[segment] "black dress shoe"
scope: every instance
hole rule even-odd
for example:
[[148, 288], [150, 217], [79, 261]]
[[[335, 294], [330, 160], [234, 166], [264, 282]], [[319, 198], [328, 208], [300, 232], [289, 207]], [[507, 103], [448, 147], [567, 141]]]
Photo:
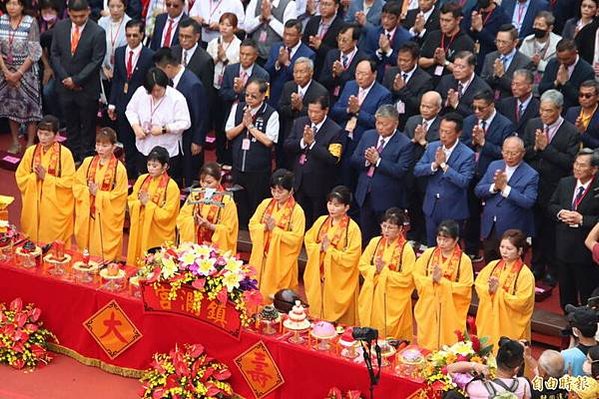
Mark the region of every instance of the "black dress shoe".
[[557, 281], [553, 276], [552, 274], [548, 273], [547, 273], [544, 278], [543, 281], [547, 284], [553, 287], [554, 287], [557, 285]]

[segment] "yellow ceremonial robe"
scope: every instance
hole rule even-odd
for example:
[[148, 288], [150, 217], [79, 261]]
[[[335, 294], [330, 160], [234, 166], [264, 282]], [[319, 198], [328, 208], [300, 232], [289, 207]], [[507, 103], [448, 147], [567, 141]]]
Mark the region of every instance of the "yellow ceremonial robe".
[[[237, 250], [238, 228], [238, 218], [236, 205], [231, 196], [225, 195], [223, 198], [224, 207], [217, 210], [217, 217], [216, 221], [212, 222], [215, 226], [212, 236], [212, 244], [224, 252], [230, 251], [234, 256]], [[179, 230], [180, 238], [180, 242], [197, 242], [198, 237], [197, 230], [193, 215], [194, 208], [194, 204], [189, 203], [190, 197], [188, 199], [182, 208], [177, 218], [177, 226]], [[203, 218], [207, 218], [212, 207], [219, 207], [216, 205], [203, 205], [200, 210], [200, 214]]]
[[139, 260], [148, 249], [160, 246], [167, 242], [175, 243], [175, 235], [176, 221], [180, 206], [180, 192], [176, 183], [170, 177], [165, 191], [159, 200], [158, 204], [154, 203], [151, 199], [158, 188], [161, 177], [153, 178], [149, 185], [148, 192], [151, 198], [144, 207], [139, 200], [138, 197], [141, 186], [148, 175], [144, 174], [139, 177], [134, 185], [132, 194], [128, 198], [128, 202], [130, 217], [130, 232], [127, 255], [127, 263], [131, 265], [137, 265]]
[[[359, 284], [359, 270], [358, 265], [361, 253], [361, 233], [357, 224], [350, 218], [347, 227], [347, 231], [342, 233], [336, 248], [331, 244], [323, 254], [321, 250], [321, 244], [318, 240], [319, 233], [328, 216], [321, 216], [315, 222], [311, 229], [307, 232], [304, 240], [308, 259], [304, 273], [305, 292], [309, 306], [309, 312], [312, 317], [329, 321], [353, 325], [357, 324], [357, 303]], [[331, 243], [337, 234], [339, 223], [328, 230], [327, 235]], [[321, 261], [324, 280], [321, 279]]]
[[401, 271], [398, 266], [394, 264], [395, 270], [388, 268], [391, 263], [394, 251], [397, 246], [397, 241], [384, 250], [382, 258], [385, 264], [380, 273], [376, 275], [375, 256], [383, 237], [375, 237], [369, 243], [360, 259], [359, 267], [364, 280], [359, 297], [358, 306], [360, 325], [373, 327], [379, 330], [382, 338], [386, 330], [386, 337], [413, 341], [412, 306], [411, 296], [414, 289], [412, 274], [416, 257], [412, 247], [406, 241], [400, 255]]
[[[472, 263], [468, 256], [462, 253], [461, 258], [450, 279], [443, 277], [438, 284], [433, 282], [432, 274], [427, 271], [435, 248], [430, 248], [421, 255], [416, 262], [413, 276], [419, 298], [414, 308], [414, 313], [417, 326], [417, 339], [419, 346], [435, 351], [445, 345], [450, 345], [457, 342], [455, 330], [464, 331], [466, 327], [466, 318], [472, 295], [473, 275]], [[449, 259], [440, 266], [445, 274], [449, 263]]]
[[[61, 144], [58, 159], [57, 176], [52, 176], [47, 171], [44, 180], [39, 180], [33, 170], [34, 153], [37, 146], [32, 146], [27, 149], [15, 173], [16, 182], [22, 195], [21, 230], [34, 242], [49, 243], [60, 239], [66, 244], [66, 248], [70, 248], [70, 241], [73, 233], [74, 213], [74, 200], [72, 190], [75, 172], [75, 166], [71, 151]], [[41, 158], [41, 165], [48, 171], [52, 151], [48, 150]]]
[[[249, 222], [249, 230], [252, 243], [252, 250], [249, 264], [256, 268], [260, 289], [265, 303], [271, 303], [275, 293], [281, 289], [288, 288], [297, 291], [298, 283], [298, 257], [302, 247], [302, 241], [305, 230], [305, 218], [303, 210], [300, 205], [296, 203], [292, 212], [290, 225], [288, 230], [284, 230], [279, 227], [275, 227], [270, 234], [269, 250], [265, 254], [266, 235], [265, 226], [262, 222], [263, 215], [272, 198], [267, 198], [261, 202]], [[284, 213], [284, 206], [275, 206], [272, 216], [278, 223]]]
[[516, 340], [522, 339], [531, 340], [531, 322], [535, 301], [535, 282], [534, 275], [527, 266], [523, 265], [518, 276], [514, 279], [507, 292], [503, 287], [511, 272], [511, 265], [504, 268], [500, 275], [498, 288], [494, 295], [489, 295], [489, 280], [498, 261], [492, 261], [482, 269], [475, 281], [475, 287], [479, 300], [476, 321], [478, 336], [482, 337], [487, 336], [494, 347], [494, 353], [498, 348], [498, 341], [501, 336], [506, 336]]
[[87, 248], [91, 255], [102, 257], [107, 260], [119, 260], [122, 255], [122, 240], [128, 189], [128, 183], [126, 169], [119, 160], [116, 165], [116, 172], [113, 177], [114, 181], [110, 191], [101, 191], [105, 175], [108, 171], [109, 161], [102, 166], [98, 164], [94, 179], [98, 187], [95, 198], [95, 214], [91, 218], [91, 198], [87, 182], [90, 167], [93, 157], [86, 157], [76, 173], [73, 186], [73, 192], [75, 199], [75, 222], [74, 233], [76, 242], [80, 252]]

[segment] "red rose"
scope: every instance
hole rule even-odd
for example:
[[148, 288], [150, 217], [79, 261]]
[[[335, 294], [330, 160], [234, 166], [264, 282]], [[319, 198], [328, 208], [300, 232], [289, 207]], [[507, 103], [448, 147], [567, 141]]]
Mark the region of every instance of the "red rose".
[[446, 366], [444, 366], [441, 370], [442, 374], [446, 375], [448, 374], [448, 370]]

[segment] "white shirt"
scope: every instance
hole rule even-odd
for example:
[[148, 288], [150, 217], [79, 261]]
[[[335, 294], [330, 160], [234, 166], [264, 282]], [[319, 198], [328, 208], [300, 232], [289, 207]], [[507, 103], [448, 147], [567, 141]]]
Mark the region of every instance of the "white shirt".
[[[327, 117], [326, 114], [322, 121], [314, 126], [315, 128], [315, 132], [317, 135], [322, 126], [326, 121], [327, 119]], [[307, 146], [305, 142], [304, 141], [303, 136], [302, 139], [300, 141], [300, 147], [301, 149], [305, 149]], [[309, 149], [312, 149], [315, 144], [316, 140], [315, 139], [309, 147]], [[313, 124], [311, 121], [309, 126], [311, 127], [314, 125]]]
[[297, 92], [301, 97], [303, 99], [309, 87], [312, 82], [312, 78], [304, 87], [300, 87], [298, 84], [298, 90]]
[[[238, 28], [243, 29], [243, 24], [245, 17], [243, 5], [240, 0], [196, 0], [192, 8], [189, 12], [189, 17], [195, 17], [199, 16], [203, 18], [205, 24], [218, 23], [222, 14], [229, 12], [235, 14], [238, 19]], [[202, 41], [209, 42], [216, 38], [220, 35], [219, 31], [213, 31], [202, 27]]]
[[530, 1], [532, 0], [528, 0], [523, 4], [516, 1], [515, 4], [512, 19], [512, 25], [520, 32], [524, 20], [529, 7]]
[[458, 88], [460, 83], [462, 84], [462, 92], [458, 94], [461, 96], [466, 92], [466, 91], [476, 75], [474, 72], [466, 83], [461, 83], [463, 82], [458, 81]]
[[[297, 8], [295, 1], [291, 0], [288, 4], [283, 13], [283, 21], [280, 21], [273, 17], [269, 20], [268, 24], [281, 38], [283, 37], [284, 25], [288, 20], [297, 18]], [[258, 0], [251, 0], [247, 7], [245, 15], [245, 20], [243, 26], [248, 34], [253, 33], [262, 23], [260, 19], [260, 13], [255, 17]], [[271, 5], [272, 8], [276, 8], [279, 4], [280, 0], [272, 0]]]
[[[506, 163], [505, 170], [507, 181], [509, 182], [513, 174], [522, 163], [521, 161], [518, 165], [514, 166], [508, 166]], [[509, 184], [501, 191], [501, 195], [505, 198], [508, 198], [511, 191], [511, 185], [510, 187]], [[490, 184], [489, 192], [495, 194], [496, 192], [495, 183]]]
[[579, 191], [579, 188], [583, 188], [582, 192], [584, 193], [585, 192], [592, 181], [594, 179], [590, 179], [587, 183], [583, 184], [581, 182], [578, 178], [577, 180], [577, 183], [575, 188], [574, 193], [572, 197], [572, 203], [574, 203], [575, 199], [576, 198]]
[[[527, 99], [523, 101], [522, 101], [519, 99], [517, 99], [517, 107], [520, 108], [521, 103], [522, 105], [522, 113], [524, 113], [533, 97], [532, 92]], [[522, 116], [521, 114], [520, 117]]]
[[[208, 42], [207, 51], [214, 61], [214, 77], [213, 84], [216, 89], [220, 89], [226, 66], [218, 57], [218, 44], [219, 36]], [[223, 45], [226, 57], [228, 61], [227, 65], [237, 63], [239, 62], [239, 57], [241, 40], [237, 36], [233, 36], [233, 40], [227, 45]]]
[[198, 46], [198, 45], [197, 41], [194, 46], [188, 50], [186, 50], [182, 48], [181, 59], [181, 64], [183, 64], [183, 60], [185, 59], [185, 63], [188, 64], [192, 58]]
[[[492, 114], [485, 120], [485, 131], [487, 131], [494, 118], [497, 113], [497, 112], [495, 109]], [[482, 120], [479, 120], [479, 124], [482, 128]]]
[[579, 61], [580, 57], [581, 56], [577, 55], [576, 58], [575, 62], [567, 68], [568, 70], [568, 77], [571, 78], [571, 76], [576, 66]]
[[166, 23], [165, 23], [160, 42], [161, 46], [161, 47], [165, 44], [164, 42], [168, 29], [170, 22], [168, 22], [172, 19], [173, 23], [171, 32], [170, 43], [166, 43], [169, 45], [167, 46], [171, 46], [174, 40], [177, 28], [180, 21], [183, 15], [183, 11], [178, 17], [172, 18], [170, 18], [167, 13], [167, 16]]
[[[435, 5], [433, 5], [433, 7], [428, 11], [423, 14], [425, 25], [428, 21], [428, 20], [432, 14], [435, 9]], [[418, 34], [417, 35], [413, 27], [408, 31], [412, 34], [412, 35], [421, 38], [423, 37], [427, 30], [426, 28], [422, 28], [424, 29]]]
[[136, 139], [136, 147], [143, 155], [147, 156], [152, 149], [158, 145], [162, 146], [167, 149], [171, 157], [178, 155], [183, 132], [191, 126], [191, 121], [186, 99], [180, 92], [169, 86], [166, 89], [165, 96], [155, 104], [152, 96], [146, 92], [145, 88], [142, 86], [136, 90], [126, 108], [126, 116], [129, 122], [132, 126], [136, 124], [141, 126], [148, 125], [162, 127], [166, 127], [168, 133], [155, 136], [151, 135], [147, 135], [145, 139]]
[[[459, 139], [458, 139], [451, 148], [447, 148], [443, 145], [441, 145], [442, 151], [444, 152], [446, 159], [446, 164], [449, 159], [452, 153], [455, 149], [459, 143]], [[439, 167], [433, 167], [434, 162], [432, 162], [431, 165], [431, 169], [434, 173], [435, 172], [439, 169], [440, 166], [439, 164]]]
[[[266, 130], [264, 133], [272, 142], [277, 143], [279, 134], [279, 117], [277, 111], [274, 111], [267, 123]], [[229, 131], [235, 127], [235, 115], [237, 111], [238, 103], [235, 103], [231, 109], [230, 113], [225, 126], [225, 131]], [[259, 110], [263, 103], [257, 107], [250, 110], [252, 116], [256, 114]]]
[[407, 84], [407, 82], [408, 82], [415, 71], [418, 65], [416, 63], [413, 68], [413, 69], [407, 72], [406, 72], [399, 70], [400, 75], [403, 79], [403, 77], [405, 74], [406, 76], [404, 80], [404, 83]]

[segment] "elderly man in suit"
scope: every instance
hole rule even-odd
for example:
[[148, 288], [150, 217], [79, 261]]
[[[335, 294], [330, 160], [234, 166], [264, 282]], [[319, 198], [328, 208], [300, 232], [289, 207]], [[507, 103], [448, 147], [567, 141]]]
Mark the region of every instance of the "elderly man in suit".
[[179, 44], [179, 39], [178, 35], [179, 29], [179, 23], [188, 17], [184, 10], [185, 0], [170, 0], [166, 5], [167, 12], [159, 15], [156, 17], [154, 29], [150, 44], [150, 48], [155, 51], [162, 47], [169, 47]]
[[378, 108], [375, 116], [376, 120], [376, 129], [365, 132], [352, 156], [352, 164], [359, 173], [358, 183], [356, 190], [356, 201], [360, 209], [360, 226], [362, 233], [364, 246], [375, 236], [380, 234], [379, 225], [381, 216], [391, 207], [406, 209], [408, 205], [405, 178], [411, 166], [413, 153], [411, 142], [407, 137], [398, 130], [398, 122], [399, 114], [393, 105], [385, 104]]
[[[371, 28], [380, 25], [380, 18], [382, 11], [382, 9], [386, 1], [384, 0], [373, 0], [369, 6], [362, 0], [349, 0], [349, 7], [348, 5], [347, 10], [345, 13], [344, 21], [348, 24], [356, 24], [363, 28]], [[348, 0], [346, 0], [342, 2], [345, 4]]]
[[281, 97], [278, 106], [281, 128], [279, 135], [279, 140], [277, 144], [276, 153], [277, 168], [287, 168], [288, 161], [285, 152], [283, 148], [285, 139], [291, 130], [294, 120], [299, 117], [307, 115], [308, 104], [314, 99], [323, 96], [328, 97], [328, 90], [318, 82], [313, 80], [314, 68], [314, 64], [311, 59], [304, 57], [299, 57], [294, 64], [293, 80], [285, 83]]
[[525, 68], [532, 70], [534, 66], [531, 59], [523, 54], [517, 49], [518, 41], [518, 31], [510, 24], [501, 26], [496, 36], [497, 51], [486, 54], [481, 74], [481, 76], [495, 92], [495, 99], [502, 99], [511, 96], [511, 90], [512, 76], [516, 70]]
[[519, 229], [528, 237], [535, 237], [533, 207], [537, 199], [539, 175], [533, 168], [523, 161], [525, 150], [523, 139], [516, 137], [507, 137], [503, 143], [502, 150], [503, 159], [494, 161], [490, 163], [483, 177], [476, 186], [474, 194], [484, 202], [482, 215], [481, 234], [483, 245], [485, 263], [501, 258], [499, 250], [499, 243], [504, 232], [509, 229]]
[[599, 284], [599, 270], [592, 260], [591, 253], [585, 247], [584, 243], [585, 239], [593, 227], [599, 220], [599, 183], [596, 178], [597, 166], [592, 164], [593, 150], [585, 148], [578, 152], [573, 167], [573, 176], [564, 177], [559, 182], [557, 187], [550, 200], [548, 211], [557, 224], [555, 231], [556, 237], [556, 258], [558, 265], [558, 271], [560, 291], [560, 303], [563, 309], [568, 303], [576, 306], [585, 305], [592, 292]]
[[531, 119], [528, 123], [524, 138], [526, 150], [525, 160], [539, 173], [539, 188], [537, 204], [535, 208], [535, 221], [537, 225], [537, 238], [533, 242], [533, 255], [532, 264], [537, 279], [542, 278], [547, 267], [549, 274], [545, 278], [548, 283], [555, 283], [554, 277], [555, 273], [554, 253], [555, 243], [555, 225], [554, 218], [547, 213], [547, 206], [560, 178], [570, 175], [572, 171], [572, 164], [579, 148], [580, 136], [575, 126], [561, 117], [564, 101], [563, 95], [555, 90], [549, 90], [541, 96], [540, 113], [540, 118]]
[[510, 17], [512, 23], [517, 29], [521, 39], [533, 33], [533, 23], [535, 18], [540, 11], [549, 11], [549, 2], [546, 0], [502, 0], [502, 6]]
[[453, 219], [463, 226], [469, 216], [468, 203], [468, 188], [475, 172], [475, 159], [473, 151], [464, 144], [459, 141], [463, 125], [463, 119], [459, 114], [450, 113], [443, 116], [439, 130], [440, 140], [432, 143], [427, 147], [424, 154], [415, 167], [414, 172], [415, 177], [427, 177], [428, 181], [422, 208], [425, 215], [428, 246], [436, 246], [436, 231], [438, 224], [447, 219]]
[[420, 99], [424, 93], [433, 89], [432, 77], [418, 66], [418, 60], [420, 53], [419, 46], [414, 42], [407, 42], [398, 49], [397, 58], [397, 66], [388, 68], [383, 79], [383, 85], [392, 93], [394, 102], [400, 118], [399, 128], [403, 129], [408, 118], [417, 114], [419, 110]]
[[431, 32], [440, 29], [439, 16], [439, 5], [437, 4], [437, 0], [418, 0], [418, 7], [410, 10], [407, 13], [403, 24], [409, 31], [412, 36], [411, 40], [416, 42], [421, 46]]
[[266, 63], [265, 68], [270, 77], [270, 97], [268, 101], [269, 105], [274, 106], [278, 104], [285, 83], [293, 79], [293, 66], [296, 60], [301, 57], [306, 57], [315, 60], [315, 54], [308, 46], [301, 42], [302, 29], [302, 25], [300, 21], [293, 19], [286, 22], [283, 35], [283, 42], [275, 43], [271, 46], [270, 54]]
[[344, 25], [343, 18], [339, 11], [339, 0], [320, 0], [319, 5], [320, 15], [314, 15], [308, 21], [304, 31], [302, 41], [312, 49], [316, 53], [315, 64], [315, 71], [318, 76], [322, 70], [323, 64], [327, 53], [332, 49], [337, 47], [337, 37], [341, 29]]
[[307, 116], [301, 116], [294, 121], [292, 130], [285, 141], [285, 149], [292, 158], [292, 169], [294, 173], [294, 195], [304, 211], [306, 218], [306, 226], [309, 227], [318, 217], [327, 213], [326, 204], [327, 195], [336, 183], [339, 163], [343, 149], [342, 140], [342, 129], [328, 116], [329, 108], [329, 101], [328, 96], [319, 96], [311, 99], [307, 106]]
[[572, 106], [579, 105], [578, 100], [578, 89], [583, 81], [594, 79], [595, 74], [592, 66], [579, 56], [575, 42], [568, 39], [562, 39], [558, 44], [556, 48], [557, 54], [556, 58], [549, 61], [546, 68], [539, 86], [539, 92], [543, 93], [548, 90], [555, 89], [561, 92], [564, 97], [564, 105], [566, 109]]
[[335, 103], [347, 82], [354, 79], [356, 66], [361, 61], [369, 57], [361, 50], [357, 46], [361, 30], [357, 25], [346, 25], [342, 27], [337, 36], [338, 48], [334, 48], [329, 50], [325, 57], [321, 73], [318, 80], [324, 86], [328, 89], [331, 97], [331, 104]]
[[125, 162], [128, 179], [136, 179], [138, 175], [137, 166], [137, 157], [139, 153], [135, 145], [135, 135], [125, 114], [126, 107], [134, 92], [144, 83], [148, 70], [153, 67], [153, 51], [142, 45], [144, 34], [143, 23], [138, 20], [129, 20], [125, 27], [127, 45], [116, 49], [115, 54], [115, 63], [108, 109], [108, 114], [111, 120], [116, 121], [118, 138], [124, 147], [125, 155]]
[[595, 80], [589, 80], [582, 83], [579, 90], [579, 98], [580, 106], [571, 107], [567, 110], [565, 119], [575, 125], [580, 133], [580, 137], [583, 145], [594, 150], [599, 147], [599, 114], [598, 110], [599, 98], [599, 86]]
[[515, 125], [515, 131], [519, 136], [523, 137], [527, 123], [531, 119], [537, 116], [539, 111], [539, 100], [533, 96], [533, 89], [534, 75], [530, 70], [524, 69], [518, 69], [513, 74], [511, 85], [511, 90], [512, 96], [500, 100], [497, 104], [497, 109], [500, 113], [508, 118]]
[[105, 31], [94, 22], [89, 19], [90, 10], [87, 0], [70, 0], [68, 4], [68, 11], [69, 18], [55, 24], [51, 49], [51, 63], [58, 85], [57, 92], [66, 124], [67, 134], [67, 145], [72, 152], [75, 162], [80, 162], [87, 156], [94, 154], [96, 130], [96, 122], [100, 89], [99, 71], [106, 52]]
[[486, 90], [491, 90], [487, 83], [475, 73], [476, 57], [472, 52], [465, 51], [456, 54], [453, 64], [453, 70], [452, 74], [443, 76], [440, 81], [435, 90], [440, 93], [445, 102], [445, 107], [447, 112], [456, 112], [465, 117], [473, 113], [472, 106], [473, 98], [476, 93]]

